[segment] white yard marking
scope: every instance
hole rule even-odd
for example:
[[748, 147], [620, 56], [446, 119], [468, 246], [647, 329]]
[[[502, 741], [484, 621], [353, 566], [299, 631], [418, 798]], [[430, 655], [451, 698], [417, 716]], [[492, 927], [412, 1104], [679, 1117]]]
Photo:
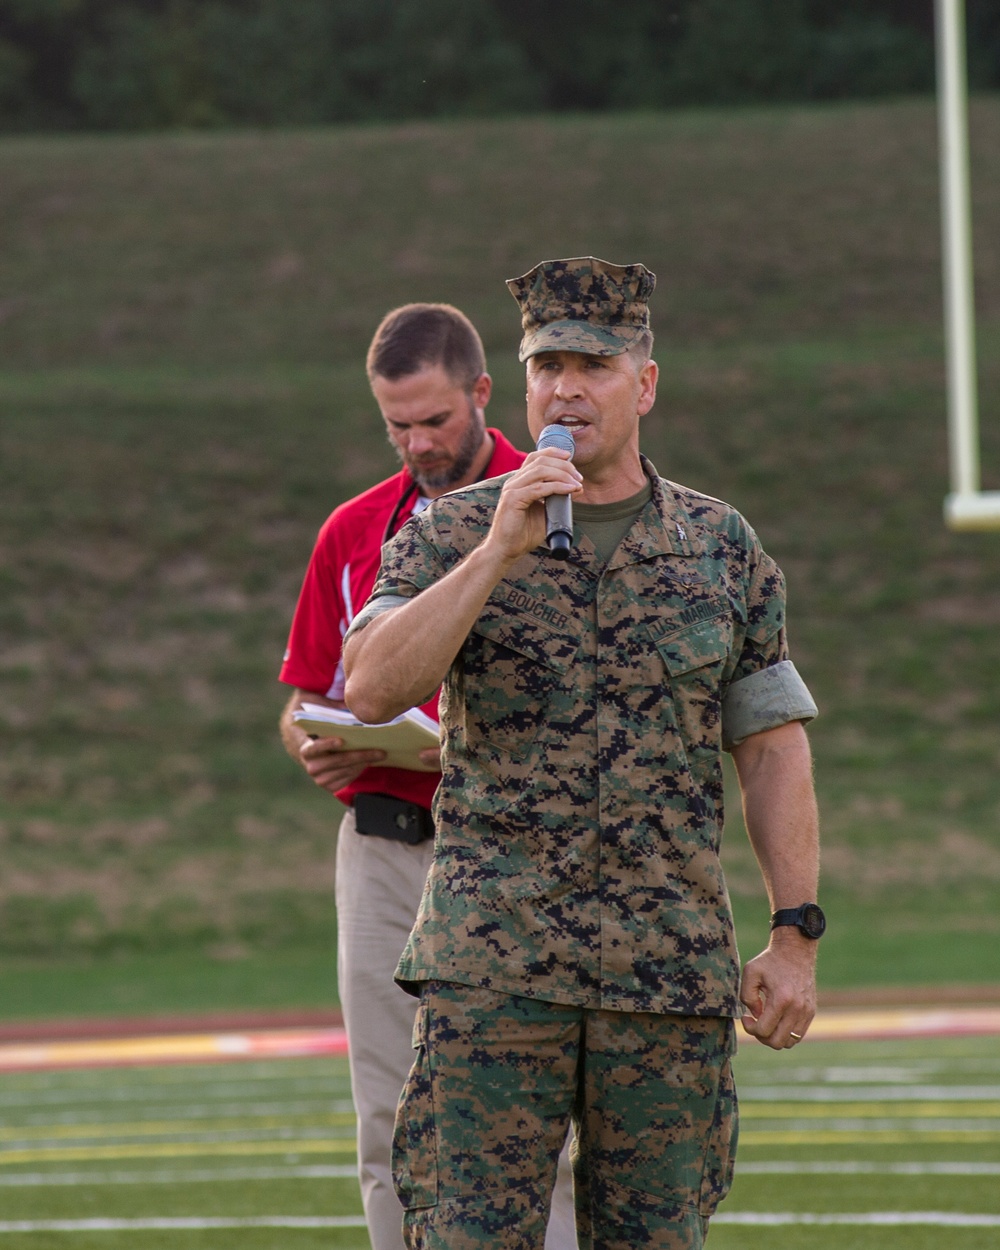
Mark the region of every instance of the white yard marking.
[[130, 1184], [182, 1184], [227, 1181], [285, 1179], [357, 1179], [357, 1167], [353, 1165], [306, 1165], [290, 1164], [285, 1166], [250, 1168], [184, 1169], [99, 1172], [100, 1171], [18, 1173], [0, 1176], [0, 1187], [99, 1186]]
[[365, 1227], [364, 1216], [271, 1216], [249, 1217], [156, 1217], [132, 1219], [116, 1219], [96, 1218], [73, 1220], [33, 1220], [0, 1222], [0, 1233], [65, 1232], [124, 1232], [162, 1230], [198, 1230], [254, 1228], [290, 1228], [312, 1229]]
[[990, 1227], [1000, 1228], [1000, 1215], [945, 1212], [876, 1212], [852, 1213], [759, 1212], [723, 1212], [713, 1217], [712, 1224], [771, 1226], [806, 1225], [875, 1226]]
[[34, 1146], [28, 1149], [6, 1149], [0, 1152], [0, 1166], [54, 1162], [89, 1162], [114, 1159], [180, 1158], [185, 1157], [274, 1155], [283, 1156], [309, 1154], [354, 1153], [357, 1141], [352, 1137], [315, 1140], [293, 1137], [270, 1140], [212, 1140], [153, 1142], [114, 1145]]
[[161, 1085], [109, 1086], [105, 1084], [82, 1086], [47, 1081], [26, 1089], [0, 1091], [0, 1109], [52, 1107], [103, 1107], [132, 1103], [182, 1110], [196, 1097], [200, 1106], [215, 1106], [238, 1103], [239, 1107], [269, 1105], [258, 1101], [263, 1093], [279, 1108], [294, 1104], [294, 1100], [308, 1097], [310, 1106], [339, 1111], [352, 1111], [353, 1104], [343, 1083], [317, 1081], [311, 1084], [306, 1081], [282, 1084], [282, 1088], [262, 1091], [258, 1085], [244, 1084], [235, 1085], [192, 1082], [183, 1089], [172, 1089]]
[[0, 1154], [8, 1143], [24, 1145], [31, 1141], [54, 1141], [115, 1139], [124, 1140], [154, 1137], [196, 1141], [200, 1140], [253, 1139], [267, 1133], [280, 1137], [294, 1135], [313, 1137], [323, 1134], [351, 1136], [355, 1122], [353, 1113], [318, 1113], [308, 1116], [234, 1116], [198, 1121], [189, 1119], [169, 1120], [100, 1121], [75, 1118], [69, 1122], [54, 1123], [50, 1120], [40, 1123], [0, 1127]]
[[979, 1103], [992, 1101], [1000, 1106], [1000, 1085], [951, 1085], [939, 1084], [889, 1085], [882, 1084], [869, 1086], [856, 1085], [835, 1087], [820, 1085], [745, 1086], [740, 1089], [741, 1104], [760, 1102], [803, 1102], [826, 1103], [859, 1102], [907, 1102], [911, 1101], [950, 1102], [972, 1101]]
[[[255, 1217], [152, 1217], [133, 1219], [24, 1220], [0, 1222], [0, 1233], [154, 1231], [256, 1228], [322, 1229], [327, 1228], [362, 1228], [365, 1222], [363, 1216], [260, 1216]], [[1000, 1215], [933, 1212], [817, 1213], [799, 1212], [724, 1212], [713, 1217], [712, 1225], [775, 1226], [813, 1225], [860, 1226], [1000, 1227]]]
[[909, 1162], [887, 1163], [859, 1161], [797, 1162], [793, 1161], [752, 1161], [736, 1165], [739, 1174], [820, 1175], [891, 1175], [914, 1176], [936, 1175], [947, 1176], [1000, 1176], [1000, 1162]]
[[[238, 1119], [242, 1121], [280, 1117], [284, 1120], [322, 1117], [329, 1116], [332, 1123], [354, 1123], [354, 1108], [348, 1100], [326, 1103], [321, 1098], [298, 1102], [240, 1103], [205, 1102], [199, 1105], [182, 1105], [175, 1103], [150, 1103], [133, 1111], [134, 1118], [129, 1127], [169, 1115], [172, 1123], [196, 1123], [207, 1120]], [[20, 1115], [16, 1123], [20, 1127], [61, 1129], [69, 1126], [117, 1124], [122, 1113], [120, 1105], [106, 1108], [96, 1104], [87, 1109], [57, 1112], [52, 1110]], [[4, 1127], [1, 1134], [10, 1136], [14, 1130]]]
[[918, 1130], [911, 1124], [904, 1122], [896, 1129], [886, 1129], [875, 1126], [826, 1128], [819, 1126], [777, 1129], [750, 1129], [740, 1132], [740, 1144], [746, 1146], [811, 1147], [821, 1145], [861, 1145], [868, 1147], [875, 1145], [909, 1146], [918, 1140], [922, 1143], [968, 1145], [994, 1145], [1000, 1142], [1000, 1133], [991, 1129], [926, 1127]]

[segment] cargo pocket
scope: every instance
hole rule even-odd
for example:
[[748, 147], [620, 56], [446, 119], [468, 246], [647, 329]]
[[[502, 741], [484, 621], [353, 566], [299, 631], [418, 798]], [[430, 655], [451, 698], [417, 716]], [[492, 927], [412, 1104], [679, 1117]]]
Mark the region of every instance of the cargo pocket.
[[426, 1007], [422, 1002], [418, 1008], [413, 1032], [414, 1062], [407, 1077], [397, 1110], [392, 1146], [391, 1161], [395, 1189], [404, 1209], [411, 1210], [434, 1206], [438, 1199], [438, 1154], [429, 1059], [426, 1041]]
[[707, 1145], [699, 1197], [699, 1212], [703, 1219], [709, 1219], [730, 1190], [733, 1178], [738, 1132], [738, 1105], [731, 1061], [732, 1050], [735, 1046], [735, 1026], [730, 1022], [729, 1047], [730, 1056], [724, 1060], [720, 1073], [717, 1101]]

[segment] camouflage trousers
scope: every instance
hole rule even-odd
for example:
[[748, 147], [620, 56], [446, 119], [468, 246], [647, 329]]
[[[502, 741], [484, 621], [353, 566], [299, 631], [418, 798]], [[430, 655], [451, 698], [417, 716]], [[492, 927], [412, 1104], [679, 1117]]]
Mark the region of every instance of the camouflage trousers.
[[507, 995], [451, 983], [429, 982], [423, 988], [414, 1030], [415, 1060], [399, 1103], [393, 1147], [393, 1179], [404, 1208], [404, 1240], [410, 1250], [541, 1250], [558, 1156], [571, 1119], [575, 1127], [573, 1170], [578, 1239], [581, 1250], [696, 1250], [703, 1245], [709, 1219], [731, 1184], [738, 1114], [730, 1061], [736, 1043], [732, 1020], [593, 1010]]

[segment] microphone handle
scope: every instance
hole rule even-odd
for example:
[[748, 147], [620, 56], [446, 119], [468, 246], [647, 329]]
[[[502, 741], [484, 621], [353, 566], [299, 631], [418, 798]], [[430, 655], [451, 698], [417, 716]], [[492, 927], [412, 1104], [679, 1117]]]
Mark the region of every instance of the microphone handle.
[[567, 560], [572, 544], [573, 529], [572, 514], [572, 502], [569, 495], [555, 494], [547, 497], [544, 502], [546, 521], [546, 539], [548, 548], [553, 557], [560, 560]]

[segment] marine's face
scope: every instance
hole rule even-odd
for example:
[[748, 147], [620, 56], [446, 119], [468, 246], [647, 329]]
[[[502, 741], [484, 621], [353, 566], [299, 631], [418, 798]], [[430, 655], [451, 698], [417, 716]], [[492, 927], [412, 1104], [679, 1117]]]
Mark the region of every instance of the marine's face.
[[546, 425], [557, 423], [572, 432], [576, 443], [574, 462], [586, 478], [595, 474], [605, 475], [621, 463], [633, 463], [638, 455], [638, 418], [648, 412], [655, 400], [657, 369], [654, 362], [638, 363], [628, 352], [613, 356], [600, 356], [568, 351], [543, 352], [527, 360], [527, 418], [530, 431], [535, 441]]
[[469, 482], [477, 460], [484, 448], [485, 426], [483, 411], [489, 399], [492, 384], [488, 374], [480, 375], [469, 394], [451, 378], [442, 365], [436, 364], [394, 380], [376, 376], [372, 381], [372, 391], [385, 421], [389, 440], [424, 493], [432, 497]]

